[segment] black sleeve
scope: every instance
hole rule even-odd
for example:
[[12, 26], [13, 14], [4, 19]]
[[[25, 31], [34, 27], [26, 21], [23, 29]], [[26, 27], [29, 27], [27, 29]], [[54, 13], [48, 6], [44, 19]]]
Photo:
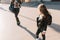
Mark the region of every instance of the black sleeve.
[[39, 19], [38, 21], [39, 17], [37, 17], [37, 25], [38, 27]]

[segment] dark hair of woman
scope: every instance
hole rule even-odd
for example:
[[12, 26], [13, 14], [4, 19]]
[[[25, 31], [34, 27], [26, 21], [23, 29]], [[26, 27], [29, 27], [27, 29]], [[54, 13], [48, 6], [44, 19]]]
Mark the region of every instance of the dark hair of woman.
[[49, 17], [47, 16], [50, 15], [45, 5], [43, 5], [45, 4], [41, 5], [39, 11], [40, 9], [40, 12], [44, 14], [45, 17]]

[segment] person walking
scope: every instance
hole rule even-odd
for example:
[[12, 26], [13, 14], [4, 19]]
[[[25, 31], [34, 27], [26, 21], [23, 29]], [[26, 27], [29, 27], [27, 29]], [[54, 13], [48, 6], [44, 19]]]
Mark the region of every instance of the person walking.
[[38, 28], [36, 34], [36, 40], [39, 40], [39, 33], [43, 34], [42, 35], [42, 40], [45, 40], [46, 36], [45, 36], [47, 28], [47, 25], [51, 25], [52, 21], [52, 17], [49, 13], [45, 5], [44, 4], [40, 4], [38, 7], [39, 11], [39, 15], [36, 20], [37, 20], [37, 26]]
[[17, 20], [17, 25], [20, 25], [20, 22], [18, 16], [21, 6], [22, 3], [21, 0], [12, 0], [10, 6], [9, 5], [9, 10], [15, 14], [16, 22]]

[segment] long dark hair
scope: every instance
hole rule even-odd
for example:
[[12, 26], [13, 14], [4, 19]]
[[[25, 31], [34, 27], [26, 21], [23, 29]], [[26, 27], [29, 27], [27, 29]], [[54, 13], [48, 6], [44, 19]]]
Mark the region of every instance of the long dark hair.
[[40, 9], [39, 9], [41, 13], [43, 13], [45, 17], [48, 17], [50, 15], [45, 5], [43, 3], [41, 6], [40, 4]]

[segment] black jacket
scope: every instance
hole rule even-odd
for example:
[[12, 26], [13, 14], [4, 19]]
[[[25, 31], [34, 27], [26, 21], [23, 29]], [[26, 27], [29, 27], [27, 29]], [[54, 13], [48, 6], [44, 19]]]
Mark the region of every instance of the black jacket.
[[41, 29], [46, 31], [47, 27], [47, 23], [46, 18], [43, 17], [40, 21], [39, 18], [41, 17], [37, 17], [37, 27]]
[[13, 12], [14, 13], [19, 13], [19, 9], [20, 10], [22, 2], [18, 0], [16, 1], [20, 4], [19, 5], [20, 8], [14, 8], [14, 3], [12, 1], [9, 7], [9, 10]]

